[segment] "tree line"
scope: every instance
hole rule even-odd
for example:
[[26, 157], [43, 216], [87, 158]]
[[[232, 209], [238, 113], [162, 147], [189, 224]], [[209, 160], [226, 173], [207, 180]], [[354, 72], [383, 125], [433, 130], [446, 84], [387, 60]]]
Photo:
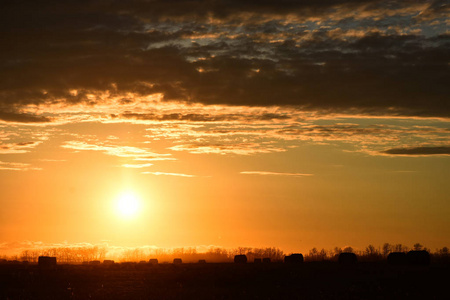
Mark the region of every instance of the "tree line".
[[[235, 255], [242, 254], [246, 255], [249, 262], [251, 262], [256, 258], [270, 258], [271, 262], [283, 261], [285, 255], [291, 253], [285, 253], [277, 247], [267, 247], [263, 248], [247, 247], [240, 247], [229, 249], [218, 247], [210, 247], [205, 251], [200, 251], [195, 247], [184, 247], [168, 249], [160, 248], [145, 248], [141, 247], [126, 249], [117, 252], [110, 252], [106, 246], [80, 246], [78, 247], [57, 247], [27, 250], [23, 250], [20, 254], [8, 257], [4, 256], [0, 258], [11, 260], [23, 261], [27, 261], [31, 263], [36, 263], [39, 256], [51, 256], [57, 258], [58, 263], [80, 263], [92, 261], [102, 261], [106, 259], [112, 259], [118, 262], [133, 262], [148, 261], [155, 258], [162, 262], [172, 262], [174, 258], [180, 258], [185, 262], [197, 262], [202, 259], [208, 262], [232, 262]], [[392, 244], [386, 243], [381, 246], [377, 247], [370, 245], [361, 250], [356, 250], [351, 247], [336, 247], [330, 250], [313, 248], [306, 253], [303, 253], [306, 261], [331, 261], [336, 260], [340, 253], [346, 252], [350, 252], [354, 253], [358, 256], [360, 261], [380, 261], [385, 259], [392, 252], [407, 252], [410, 250], [425, 250], [429, 252], [434, 261], [448, 261], [450, 256], [449, 249], [446, 247], [432, 251], [419, 243], [414, 244], [411, 248], [401, 244]]]
[[433, 260], [436, 261], [449, 261], [450, 257], [449, 247], [444, 247], [440, 249], [436, 249], [433, 251], [425, 247], [419, 243], [414, 244], [412, 248], [402, 244], [395, 244], [385, 243], [378, 248], [371, 244], [361, 250], [356, 250], [351, 247], [346, 247], [342, 248], [336, 247], [331, 250], [312, 248], [305, 256], [305, 261], [332, 261], [336, 260], [340, 253], [347, 252], [354, 253], [358, 256], [360, 261], [380, 261], [385, 260], [390, 253], [397, 252], [407, 252], [411, 250], [417, 251], [424, 250], [430, 253]]

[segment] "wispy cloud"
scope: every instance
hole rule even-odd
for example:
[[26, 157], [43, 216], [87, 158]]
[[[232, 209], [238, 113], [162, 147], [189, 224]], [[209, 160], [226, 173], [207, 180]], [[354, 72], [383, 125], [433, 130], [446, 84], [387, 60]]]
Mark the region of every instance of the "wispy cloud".
[[152, 166], [154, 164], [148, 163], [146, 164], [123, 164], [122, 166], [126, 168], [144, 168]]
[[187, 177], [199, 177], [196, 175], [192, 175], [179, 173], [175, 173], [157, 172], [142, 172], [142, 174], [157, 175], [157, 176], [162, 175], [170, 176]]
[[233, 144], [231, 143], [229, 144], [191, 144], [179, 145], [168, 148], [174, 151], [186, 151], [193, 154], [220, 154], [224, 155], [226, 154], [247, 155], [265, 153], [282, 152], [286, 151], [286, 149], [268, 144], [246, 143], [237, 143]]
[[244, 172], [240, 172], [240, 174], [251, 175], [260, 175], [279, 176], [292, 176], [297, 177], [308, 176], [312, 176], [315, 174], [301, 173], [293, 173], [279, 172], [261, 171], [242, 171]]
[[151, 152], [144, 148], [141, 148], [129, 146], [125, 146], [106, 144], [100, 143], [96, 144], [92, 144], [80, 141], [69, 141], [64, 143], [61, 147], [69, 149], [85, 151], [97, 151], [102, 152], [108, 155], [120, 157], [140, 159], [160, 159], [167, 156], [169, 156], [172, 154], [162, 154]]
[[15, 154], [26, 153], [37, 146], [43, 142], [41, 141], [32, 141], [28, 142], [8, 143], [9, 144], [0, 143], [0, 154]]
[[0, 161], [0, 170], [20, 171], [37, 170], [42, 170], [42, 168], [36, 167], [31, 166], [31, 164], [25, 163], [10, 162], [6, 162]]
[[67, 160], [61, 159], [39, 159], [40, 161], [47, 162], [64, 162]]

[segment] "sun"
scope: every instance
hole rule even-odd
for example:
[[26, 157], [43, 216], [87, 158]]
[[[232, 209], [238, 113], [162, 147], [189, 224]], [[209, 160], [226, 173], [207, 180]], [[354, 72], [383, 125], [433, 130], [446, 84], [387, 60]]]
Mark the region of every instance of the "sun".
[[120, 194], [117, 200], [116, 207], [117, 213], [123, 217], [130, 218], [135, 216], [139, 213], [140, 205], [141, 207], [140, 202], [137, 196], [134, 194], [130, 192], [127, 192]]

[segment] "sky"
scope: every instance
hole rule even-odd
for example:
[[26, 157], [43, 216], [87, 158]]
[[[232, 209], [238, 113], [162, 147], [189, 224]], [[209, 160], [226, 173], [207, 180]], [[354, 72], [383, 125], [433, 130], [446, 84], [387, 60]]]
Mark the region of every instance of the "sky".
[[449, 5], [447, 1], [304, 0], [252, 0], [11, 1], [1, 3], [0, 9], [0, 253], [33, 245], [62, 244], [69, 245], [106, 243], [117, 246], [136, 247], [146, 245], [169, 247], [212, 245], [226, 247], [250, 246], [255, 247], [276, 246], [287, 252], [307, 251], [313, 247], [326, 248], [350, 246], [361, 249], [369, 244], [400, 243], [411, 246], [417, 241], [432, 249], [450, 245], [450, 156], [450, 84], [450, 60]]

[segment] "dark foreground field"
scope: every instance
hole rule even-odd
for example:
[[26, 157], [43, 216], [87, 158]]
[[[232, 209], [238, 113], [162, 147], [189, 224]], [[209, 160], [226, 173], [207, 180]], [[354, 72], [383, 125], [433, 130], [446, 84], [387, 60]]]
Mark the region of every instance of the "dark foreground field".
[[357, 265], [344, 267], [336, 263], [323, 263], [304, 263], [298, 266], [290, 266], [280, 263], [235, 265], [237, 264], [185, 264], [179, 265], [165, 264], [155, 265], [89, 266], [61, 265], [53, 270], [40, 270], [37, 266], [7, 265], [0, 265], [0, 299], [450, 299], [449, 265], [411, 266], [391, 266], [384, 263], [361, 263]]

